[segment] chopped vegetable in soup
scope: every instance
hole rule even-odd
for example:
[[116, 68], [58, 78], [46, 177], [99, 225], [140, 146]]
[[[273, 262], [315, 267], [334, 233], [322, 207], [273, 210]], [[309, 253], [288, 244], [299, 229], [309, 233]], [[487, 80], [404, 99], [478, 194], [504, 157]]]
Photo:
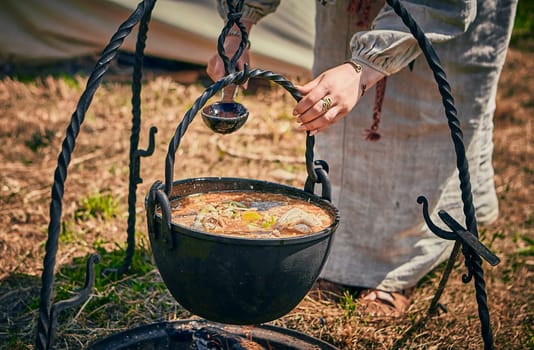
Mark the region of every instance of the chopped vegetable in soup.
[[304, 200], [280, 194], [256, 192], [252, 191], [222, 191], [196, 194], [176, 199], [172, 203], [172, 221], [177, 224], [197, 230], [215, 234], [236, 235], [253, 238], [260, 238], [289, 237], [319, 232], [332, 224], [332, 217], [325, 209]]

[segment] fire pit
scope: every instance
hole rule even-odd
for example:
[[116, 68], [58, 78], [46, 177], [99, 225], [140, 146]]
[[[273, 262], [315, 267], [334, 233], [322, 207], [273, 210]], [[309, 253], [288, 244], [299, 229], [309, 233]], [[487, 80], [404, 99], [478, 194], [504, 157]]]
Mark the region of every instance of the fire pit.
[[264, 349], [275, 350], [337, 350], [337, 348], [327, 343], [292, 330], [267, 325], [263, 325], [250, 328], [214, 323], [203, 320], [181, 320], [183, 321], [165, 322], [157, 323], [128, 330], [102, 339], [90, 345], [86, 350], [127, 350], [160, 349], [189, 350], [193, 349], [204, 350], [222, 350], [226, 349], [239, 350], [260, 350]]

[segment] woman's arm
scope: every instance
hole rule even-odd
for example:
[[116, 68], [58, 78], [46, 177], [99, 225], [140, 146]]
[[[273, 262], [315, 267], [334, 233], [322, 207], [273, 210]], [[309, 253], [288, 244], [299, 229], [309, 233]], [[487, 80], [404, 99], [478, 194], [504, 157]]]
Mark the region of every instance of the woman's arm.
[[[390, 6], [386, 5], [375, 18], [371, 30], [359, 32], [354, 35], [351, 42], [352, 60], [369, 66], [387, 76], [396, 73], [418, 57], [421, 51], [416, 40], [401, 19]], [[476, 0], [434, 0], [430, 1], [412, 0], [405, 0], [402, 4], [421, 28], [430, 41], [434, 43], [445, 42], [465, 33], [476, 17], [477, 5]]]
[[[356, 33], [351, 40], [352, 60], [353, 67], [345, 63], [329, 69], [307, 84], [298, 87], [303, 96], [294, 109], [294, 114], [300, 124], [299, 130], [308, 130], [312, 134], [322, 131], [346, 116], [354, 107], [364, 92], [386, 76], [393, 74], [405, 67], [421, 53], [418, 43], [399, 17], [390, 6], [386, 5], [377, 16], [370, 30]], [[476, 15], [476, 0], [405, 0], [403, 4], [431, 41], [442, 42], [452, 39], [466, 32]]]

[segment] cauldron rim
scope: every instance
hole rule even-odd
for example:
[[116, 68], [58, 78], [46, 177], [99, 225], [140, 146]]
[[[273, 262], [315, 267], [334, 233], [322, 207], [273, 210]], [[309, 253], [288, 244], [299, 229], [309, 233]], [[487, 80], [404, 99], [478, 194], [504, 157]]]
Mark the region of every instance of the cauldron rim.
[[[171, 230], [172, 234], [183, 234], [198, 239], [213, 241], [220, 243], [227, 244], [260, 245], [273, 246], [300, 244], [320, 239], [324, 236], [330, 235], [338, 225], [340, 219], [339, 210], [330, 202], [316, 195], [297, 188], [283, 184], [262, 180], [233, 177], [200, 177], [196, 178], [189, 178], [173, 181], [173, 188], [178, 185], [185, 185], [192, 183], [233, 182], [247, 183], [277, 189], [281, 192], [276, 192], [303, 199], [310, 200], [315, 204], [326, 210], [331, 214], [332, 220], [331, 224], [326, 228], [320, 231], [314, 233], [291, 237], [269, 238], [247, 237], [227, 235], [228, 234], [215, 234], [197, 230], [181, 225], [171, 221]], [[161, 214], [155, 213], [155, 220], [159, 225], [161, 222]], [[177, 195], [173, 196], [169, 196], [169, 203], [182, 196]], [[186, 195], [189, 195], [203, 192], [192, 192]], [[260, 192], [273, 193], [273, 192], [258, 190]], [[228, 189], [222, 189], [218, 191], [228, 191]], [[235, 189], [238, 190], [247, 190], [245, 189]], [[289, 193], [282, 193], [286, 191]]]

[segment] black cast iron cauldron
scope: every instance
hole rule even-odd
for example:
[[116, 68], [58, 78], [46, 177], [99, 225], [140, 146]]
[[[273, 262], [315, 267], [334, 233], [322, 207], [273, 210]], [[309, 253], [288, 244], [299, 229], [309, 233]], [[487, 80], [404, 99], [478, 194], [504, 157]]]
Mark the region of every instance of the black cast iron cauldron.
[[[258, 77], [272, 80], [286, 88], [297, 100], [301, 97], [290, 82], [279, 76], [267, 71], [255, 69], [231, 74], [209, 87], [186, 114], [169, 145], [165, 168], [166, 182], [156, 181], [151, 187], [145, 201], [150, 242], [157, 266], [165, 283], [176, 300], [185, 308], [195, 314], [212, 321], [240, 325], [258, 324], [274, 320], [291, 311], [302, 299], [311, 288], [326, 261], [333, 236], [339, 222], [339, 212], [330, 202], [330, 186], [327, 174], [328, 166], [324, 161], [313, 161], [314, 138], [308, 134], [306, 142], [306, 162], [308, 174], [304, 190], [270, 182], [239, 178], [197, 178], [173, 181], [174, 155], [185, 130], [202, 105], [220, 89], [237, 80], [253, 77]], [[325, 209], [332, 217], [332, 224], [326, 229], [314, 234], [294, 238], [260, 239], [214, 235], [179, 226], [171, 222], [171, 203], [175, 198], [192, 194], [226, 190], [250, 190], [288, 195], [309, 201]], [[314, 183], [322, 183], [322, 196], [314, 195]]]
[[326, 260], [333, 235], [339, 221], [338, 212], [329, 202], [299, 189], [269, 182], [235, 178], [197, 178], [174, 182], [170, 198], [171, 206], [174, 199], [192, 194], [217, 191], [248, 190], [286, 195], [306, 200], [326, 210], [334, 221], [328, 228], [317, 233], [291, 238], [268, 239], [233, 237], [205, 233], [171, 223], [170, 230], [166, 229], [164, 215], [155, 213], [155, 199], [147, 198], [147, 206], [150, 241], [157, 266], [165, 283], [176, 300], [186, 309], [209, 320], [230, 324], [257, 324], [274, 320], [291, 311], [302, 299], [310, 289], [318, 276]]

